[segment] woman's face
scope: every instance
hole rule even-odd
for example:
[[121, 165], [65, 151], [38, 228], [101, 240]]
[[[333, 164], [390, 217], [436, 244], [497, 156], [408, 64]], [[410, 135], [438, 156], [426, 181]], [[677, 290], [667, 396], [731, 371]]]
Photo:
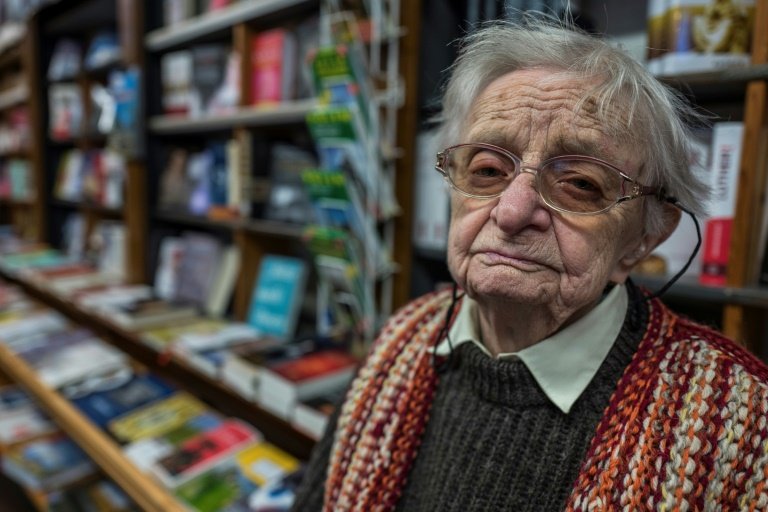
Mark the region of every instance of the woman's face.
[[[631, 267], [655, 245], [643, 240], [642, 219], [643, 199], [629, 201], [599, 215], [579, 216], [550, 210], [543, 204], [534, 188], [535, 176], [525, 173], [518, 176], [498, 198], [488, 200], [468, 198], [452, 191], [448, 262], [453, 278], [472, 297], [479, 301], [499, 301], [546, 306], [565, 320], [591, 307], [609, 281], [624, 282]], [[498, 145], [521, 157], [525, 166], [536, 166], [552, 156], [577, 153], [598, 157], [624, 170], [635, 178], [641, 165], [634, 148], [620, 145], [610, 138], [596, 115], [594, 104], [587, 101], [577, 106], [592, 84], [571, 74], [545, 69], [515, 71], [492, 82], [475, 101], [461, 142], [484, 142]], [[614, 111], [611, 116], [623, 116], [623, 111]]]

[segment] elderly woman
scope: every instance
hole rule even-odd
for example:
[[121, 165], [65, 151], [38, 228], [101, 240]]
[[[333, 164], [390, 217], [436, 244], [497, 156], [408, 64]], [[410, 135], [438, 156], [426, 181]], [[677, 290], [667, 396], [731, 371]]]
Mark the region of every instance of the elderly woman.
[[599, 39], [540, 22], [523, 26], [492, 25], [467, 37], [444, 96], [443, 150], [437, 156], [437, 167], [451, 186], [451, 220], [447, 261], [458, 290], [421, 297], [398, 312], [383, 329], [332, 426], [317, 446], [294, 508], [299, 511], [640, 510], [727, 510], [768, 509], [768, 368], [720, 334], [677, 315], [627, 281], [632, 267], [672, 233], [681, 215], [678, 206], [696, 212], [703, 201], [703, 188], [687, 168], [688, 108], [637, 63]]

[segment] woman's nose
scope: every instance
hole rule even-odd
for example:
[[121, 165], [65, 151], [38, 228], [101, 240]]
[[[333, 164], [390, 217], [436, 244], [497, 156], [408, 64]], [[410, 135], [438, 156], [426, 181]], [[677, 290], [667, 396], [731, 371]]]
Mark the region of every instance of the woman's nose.
[[547, 229], [551, 221], [550, 212], [543, 203], [536, 188], [535, 168], [529, 167], [522, 167], [519, 173], [509, 184], [499, 197], [496, 204], [490, 213], [491, 217], [502, 230], [510, 235], [528, 227], [532, 227], [541, 230]]

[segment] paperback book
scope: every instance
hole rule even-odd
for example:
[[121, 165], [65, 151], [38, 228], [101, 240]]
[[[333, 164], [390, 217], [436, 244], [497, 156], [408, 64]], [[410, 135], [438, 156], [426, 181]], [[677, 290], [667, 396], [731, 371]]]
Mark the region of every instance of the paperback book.
[[182, 392], [177, 392], [171, 396], [141, 407], [111, 420], [107, 425], [108, 431], [120, 441], [125, 442], [135, 441], [144, 438], [158, 436], [175, 429], [207, 410], [205, 405], [190, 395]]

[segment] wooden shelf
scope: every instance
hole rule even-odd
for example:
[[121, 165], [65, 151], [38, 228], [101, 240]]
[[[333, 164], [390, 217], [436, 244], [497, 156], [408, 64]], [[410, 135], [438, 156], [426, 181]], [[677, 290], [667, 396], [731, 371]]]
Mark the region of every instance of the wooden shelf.
[[[733, 304], [768, 309], [768, 287], [754, 286], [741, 287], [721, 286], [712, 286], [700, 284], [695, 277], [683, 277], [674, 284], [664, 295], [672, 298], [683, 299], [698, 302], [706, 302], [720, 304]], [[632, 280], [637, 284], [645, 287], [653, 292], [661, 288], [671, 277], [665, 277], [638, 275], [632, 275]]]
[[165, 211], [159, 211], [153, 216], [158, 220], [171, 223], [208, 228], [232, 230], [241, 230], [255, 234], [296, 239], [302, 238], [304, 226], [290, 223], [258, 219], [247, 219], [217, 220], [181, 212]]
[[112, 344], [146, 367], [180, 384], [182, 388], [199, 398], [211, 404], [224, 414], [240, 418], [250, 423], [260, 431], [268, 441], [278, 446], [300, 459], [307, 460], [316, 441], [293, 427], [289, 422], [275, 416], [239, 395], [221, 382], [213, 379], [175, 358], [168, 360], [155, 350], [143, 342], [137, 334], [126, 330], [115, 324], [81, 309], [69, 301], [61, 298], [24, 280], [3, 273], [4, 278], [23, 287], [27, 293], [65, 315], [75, 322], [89, 328], [106, 341]]
[[317, 103], [314, 99], [287, 102], [272, 106], [241, 108], [230, 114], [195, 118], [184, 116], [174, 115], [156, 116], [149, 119], [149, 130], [156, 135], [174, 135], [229, 130], [239, 127], [253, 127], [296, 124], [304, 123], [306, 116]]
[[31, 158], [30, 149], [26, 148], [17, 148], [19, 149], [14, 149], [0, 150], [0, 159], [10, 159], [14, 158], [18, 159], [22, 159]]
[[171, 26], [154, 30], [148, 33], [145, 39], [145, 45], [149, 51], [159, 51], [166, 50], [226, 31], [236, 24], [274, 14], [285, 13], [290, 10], [317, 4], [318, 0], [263, 0], [259, 1], [239, 2], [225, 8], [198, 16]]
[[745, 92], [745, 87], [748, 82], [754, 80], [768, 80], [768, 64], [757, 64], [756, 65], [727, 68], [720, 70], [671, 76], [662, 76], [658, 77], [660, 81], [673, 87], [688, 95], [692, 95], [697, 103], [701, 102], [737, 99], [742, 102]]
[[28, 199], [6, 198], [0, 198], [0, 204], [7, 207], [16, 208], [30, 208], [35, 206], [35, 199]]
[[58, 199], [52, 199], [51, 202], [52, 205], [66, 208], [79, 209], [79, 210], [92, 212], [110, 217], [118, 218], [123, 216], [123, 208], [113, 208], [104, 206], [86, 201], [74, 201]]
[[67, 400], [40, 381], [36, 374], [25, 362], [0, 343], [0, 369], [27, 390], [47, 412], [57, 424], [63, 430], [93, 459], [95, 463], [121, 487], [143, 510], [163, 512], [168, 511], [181, 511], [186, 510], [163, 487], [150, 477], [140, 472], [125, 456], [118, 445], [88, 420]]

